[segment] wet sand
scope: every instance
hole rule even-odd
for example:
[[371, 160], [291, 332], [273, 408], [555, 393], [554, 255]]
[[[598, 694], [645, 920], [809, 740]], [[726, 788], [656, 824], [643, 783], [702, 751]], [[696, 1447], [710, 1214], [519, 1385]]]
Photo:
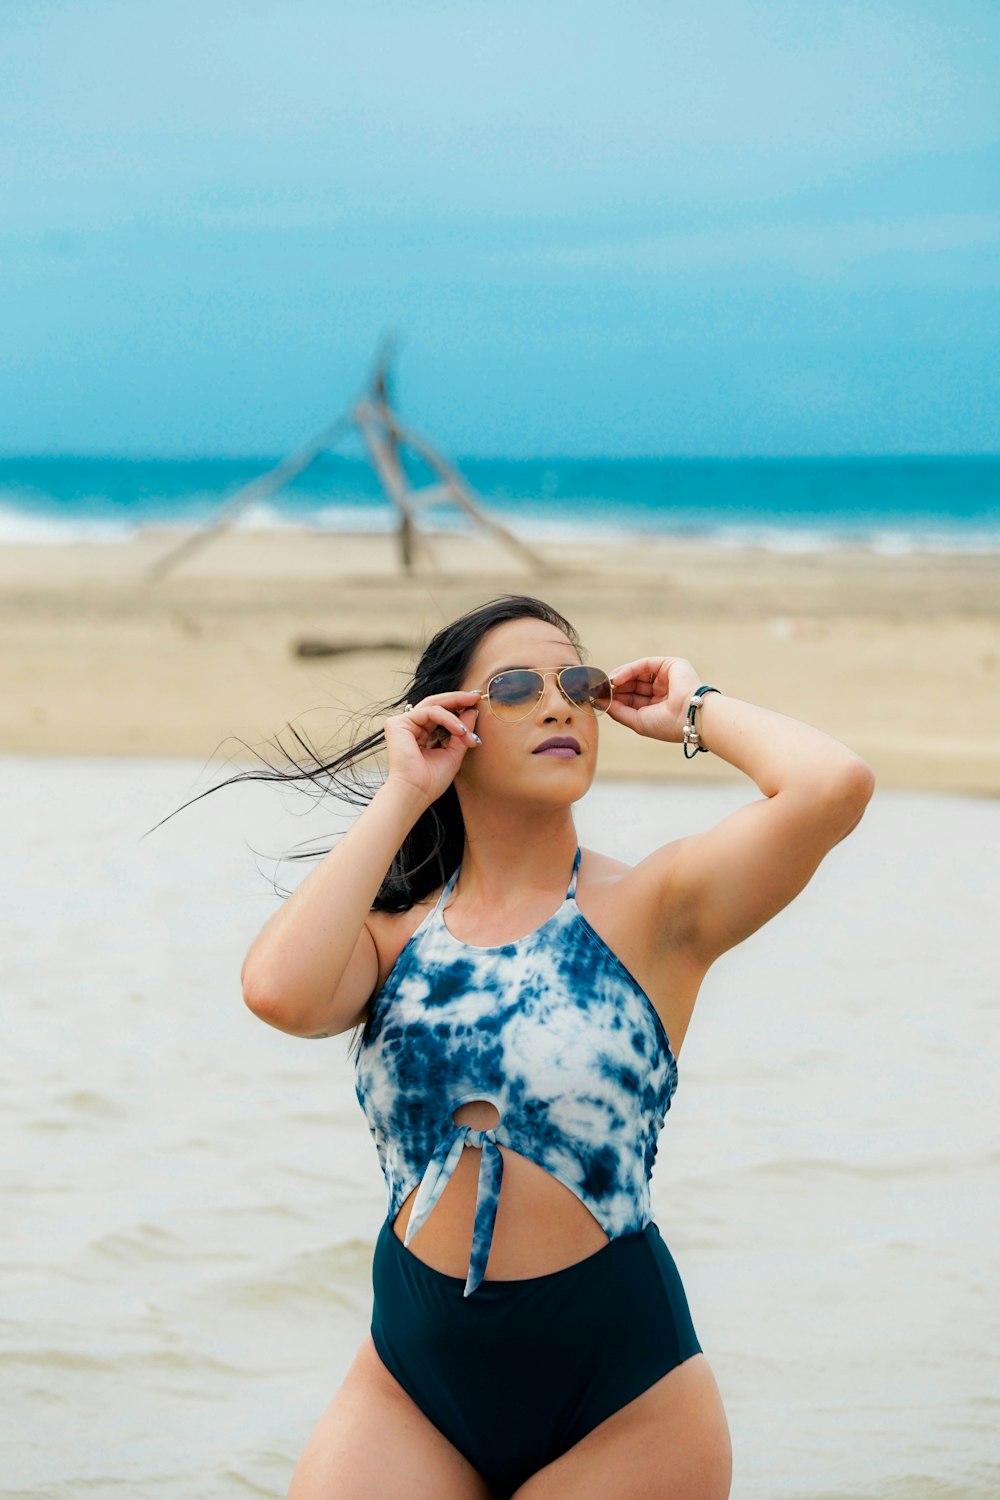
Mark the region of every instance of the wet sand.
[[[333, 811], [253, 782], [204, 798], [142, 841], [139, 835], [201, 788], [201, 761], [5, 756], [0, 767], [0, 815], [17, 867], [0, 947], [0, 988], [8, 1001], [0, 1066], [0, 1273], [6, 1294], [0, 1333], [0, 1390], [9, 1430], [2, 1492], [26, 1500], [174, 1500], [282, 1496], [311, 1429], [338, 1387], [370, 1325], [372, 1248], [386, 1211], [385, 1186], [347, 1056], [349, 1034], [309, 1043], [261, 1024], [242, 1003], [238, 971], [249, 943], [276, 907], [270, 857], [344, 826]], [[879, 789], [852, 835], [834, 848], [796, 902], [711, 968], [697, 1001], [652, 1177], [653, 1214], [681, 1272], [696, 1329], [723, 1395], [734, 1445], [734, 1500], [990, 1500], [1000, 1492], [996, 1431], [1000, 1362], [1000, 1201], [995, 1096], [1000, 1057], [994, 932], [1000, 804], [968, 797]], [[759, 795], [752, 783], [713, 785], [598, 782], [575, 809], [581, 844], [633, 863], [664, 841], [707, 827]], [[292, 884], [310, 868], [282, 861], [277, 879]]]

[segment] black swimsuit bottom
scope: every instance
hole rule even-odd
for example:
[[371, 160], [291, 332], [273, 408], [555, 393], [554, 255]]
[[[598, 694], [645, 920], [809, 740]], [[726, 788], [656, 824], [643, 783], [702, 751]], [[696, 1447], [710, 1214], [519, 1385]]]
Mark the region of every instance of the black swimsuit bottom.
[[396, 1236], [387, 1217], [378, 1236], [372, 1268], [374, 1299], [371, 1333], [381, 1361], [439, 1431], [464, 1455], [491, 1488], [495, 1500], [507, 1500], [519, 1486], [686, 1359], [701, 1352], [677, 1266], [654, 1221], [640, 1231], [618, 1237], [576, 1263], [545, 1275], [520, 1279], [483, 1279], [472, 1298], [464, 1295], [466, 1279], [447, 1275], [426, 1264]]

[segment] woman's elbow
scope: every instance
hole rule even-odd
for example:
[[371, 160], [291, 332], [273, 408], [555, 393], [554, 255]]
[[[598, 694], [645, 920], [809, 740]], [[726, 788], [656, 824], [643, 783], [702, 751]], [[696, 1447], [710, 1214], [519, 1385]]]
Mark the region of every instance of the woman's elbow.
[[274, 999], [242, 977], [241, 979], [243, 1002], [254, 1015], [263, 1020], [270, 1020], [275, 1010]]
[[244, 1004], [256, 1017], [272, 1027], [292, 1036], [303, 1038], [326, 1038], [337, 1034], [339, 1028], [332, 1024], [327, 1009], [319, 1009], [314, 1005], [293, 1005], [287, 997], [278, 998], [271, 992], [254, 989], [244, 983], [243, 990]]
[[255, 1010], [256, 1004], [262, 997], [265, 988], [261, 976], [261, 965], [255, 961], [251, 950], [244, 959], [240, 973], [240, 982], [244, 1001], [251, 1010]]
[[876, 782], [874, 770], [864, 759], [857, 756], [846, 770], [846, 785], [848, 798], [857, 802], [860, 816], [874, 793]]
[[257, 1018], [280, 1030], [289, 1031], [294, 1029], [294, 1019], [291, 1015], [288, 1003], [277, 998], [272, 992], [254, 985], [246, 980], [242, 980], [242, 996], [245, 1005]]
[[843, 809], [846, 824], [837, 841], [841, 841], [857, 827], [875, 790], [876, 778], [872, 767], [860, 757], [854, 757], [843, 769], [838, 776], [835, 795], [838, 803]]

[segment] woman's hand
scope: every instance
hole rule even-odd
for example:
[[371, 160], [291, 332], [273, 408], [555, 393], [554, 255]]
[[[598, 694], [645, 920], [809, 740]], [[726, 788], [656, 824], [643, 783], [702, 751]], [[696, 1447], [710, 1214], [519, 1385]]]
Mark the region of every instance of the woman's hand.
[[386, 718], [383, 727], [387, 747], [388, 779], [393, 785], [404, 784], [416, 791], [429, 805], [443, 793], [453, 780], [469, 747], [479, 744], [474, 728], [482, 693], [475, 690], [461, 690], [428, 695], [411, 708]]
[[682, 658], [666, 657], [649, 657], [630, 662], [610, 674], [615, 693], [608, 711], [610, 717], [644, 737], [679, 743], [683, 741], [683, 728], [691, 695], [701, 680], [690, 662]]

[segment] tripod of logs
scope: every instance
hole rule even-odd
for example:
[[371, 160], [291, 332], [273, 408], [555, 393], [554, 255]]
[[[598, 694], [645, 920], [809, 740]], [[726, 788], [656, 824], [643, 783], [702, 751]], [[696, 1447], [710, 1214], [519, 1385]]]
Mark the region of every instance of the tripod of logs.
[[[551, 573], [554, 565], [485, 511], [456, 467], [425, 438], [403, 424], [393, 409], [389, 394], [390, 340], [379, 355], [369, 390], [347, 411], [289, 457], [241, 489], [226, 502], [211, 523], [159, 557], [145, 570], [148, 581], [156, 581], [225, 530], [246, 506], [266, 500], [300, 474], [353, 427], [360, 431], [371, 463], [387, 496], [398, 513], [397, 542], [403, 572], [412, 573], [419, 553], [434, 561], [428, 536], [419, 530], [418, 515], [421, 507], [448, 501], [458, 506], [474, 523], [498, 538], [537, 573]], [[410, 484], [402, 459], [406, 448], [417, 454], [437, 477], [434, 483], [415, 488]]]

